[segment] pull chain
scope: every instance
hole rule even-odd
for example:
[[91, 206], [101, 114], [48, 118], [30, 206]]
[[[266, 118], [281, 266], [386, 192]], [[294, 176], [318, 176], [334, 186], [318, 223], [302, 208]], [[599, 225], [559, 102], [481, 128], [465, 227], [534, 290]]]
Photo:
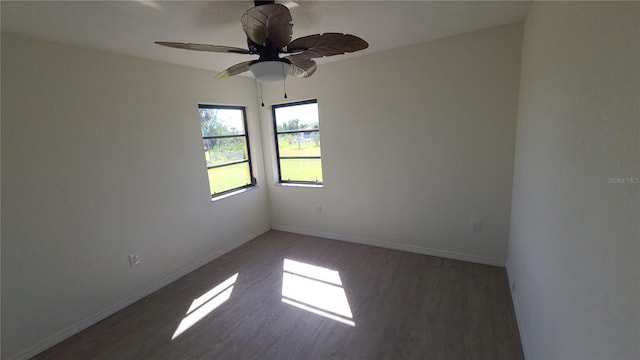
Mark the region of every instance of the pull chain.
[[263, 96], [262, 83], [259, 83], [260, 90], [261, 106], [263, 107], [265, 106], [263, 100]]
[[287, 99], [286, 84], [286, 80], [284, 67], [284, 63], [282, 63], [282, 72], [283, 80], [284, 94], [284, 98]]

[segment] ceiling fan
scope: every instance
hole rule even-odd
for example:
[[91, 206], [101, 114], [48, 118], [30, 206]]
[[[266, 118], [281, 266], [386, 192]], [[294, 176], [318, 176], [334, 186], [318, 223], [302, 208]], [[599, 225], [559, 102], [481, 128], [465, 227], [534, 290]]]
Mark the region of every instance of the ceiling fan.
[[[292, 41], [293, 28], [292, 19], [289, 9], [285, 6], [271, 1], [254, 1], [255, 6], [246, 11], [241, 18], [242, 27], [247, 37], [248, 49], [228, 46], [173, 42], [155, 42], [156, 44], [174, 48], [199, 51], [254, 55], [260, 56], [257, 60], [251, 60], [236, 64], [219, 73], [217, 79], [236, 75], [250, 70], [258, 81], [269, 83], [283, 81], [288, 75], [305, 78], [314, 74], [317, 68], [317, 64], [313, 59], [359, 51], [367, 48], [368, 44], [365, 40], [353, 35], [338, 33], [315, 34], [298, 38]], [[288, 54], [282, 58], [279, 54]]]

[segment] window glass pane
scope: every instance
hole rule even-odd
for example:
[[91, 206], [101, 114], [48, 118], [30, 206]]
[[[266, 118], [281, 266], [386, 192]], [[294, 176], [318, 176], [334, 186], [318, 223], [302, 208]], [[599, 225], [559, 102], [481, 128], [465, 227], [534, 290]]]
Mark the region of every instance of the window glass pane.
[[282, 181], [301, 181], [322, 182], [322, 172], [321, 159], [280, 159], [281, 177]]
[[295, 183], [322, 183], [321, 149], [318, 110], [318, 105], [316, 99], [295, 103], [276, 105], [272, 107], [274, 117], [275, 139], [278, 152], [278, 158], [280, 173], [280, 181]]
[[233, 106], [203, 105], [198, 105], [203, 143], [203, 147], [210, 189], [212, 197], [228, 191], [254, 185], [254, 180], [251, 168], [249, 142], [246, 124], [245, 108], [240, 106]]
[[221, 165], [227, 163], [239, 161], [248, 159], [246, 141], [245, 137], [233, 137], [229, 138], [209, 139], [203, 140], [204, 144], [205, 156], [207, 164], [207, 167], [212, 166]]
[[305, 132], [303, 133], [298, 133], [282, 134], [278, 135], [278, 142], [279, 154], [281, 157], [296, 156], [321, 156], [320, 136], [320, 132]]
[[244, 186], [251, 183], [249, 164], [248, 162], [216, 168], [210, 169], [209, 168], [208, 173], [211, 195], [217, 193]]
[[310, 103], [306, 104], [281, 107], [275, 107], [276, 128], [278, 132], [296, 130], [315, 129], [319, 129], [318, 110], [318, 103]]
[[213, 136], [234, 135], [240, 135], [245, 133], [243, 110], [239, 109], [204, 108], [200, 108], [199, 110], [201, 121], [201, 129], [203, 137]]

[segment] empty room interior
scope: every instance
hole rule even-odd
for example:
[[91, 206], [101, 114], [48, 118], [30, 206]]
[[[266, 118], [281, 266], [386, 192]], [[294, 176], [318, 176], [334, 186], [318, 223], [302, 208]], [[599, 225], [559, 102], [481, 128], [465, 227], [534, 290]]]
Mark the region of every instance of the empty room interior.
[[640, 359], [640, 2], [436, 1], [137, 1], [1, 1], [1, 358], [10, 359]]

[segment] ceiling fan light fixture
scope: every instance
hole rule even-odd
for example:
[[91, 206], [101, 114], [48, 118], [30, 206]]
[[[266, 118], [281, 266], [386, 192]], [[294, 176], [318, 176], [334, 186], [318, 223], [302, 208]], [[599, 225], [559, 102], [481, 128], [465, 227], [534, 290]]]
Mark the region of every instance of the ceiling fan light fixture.
[[256, 80], [262, 83], [275, 83], [280, 82], [285, 80], [290, 69], [291, 65], [284, 61], [271, 60], [267, 61], [261, 61], [251, 64], [249, 69], [253, 74], [255, 76]]

